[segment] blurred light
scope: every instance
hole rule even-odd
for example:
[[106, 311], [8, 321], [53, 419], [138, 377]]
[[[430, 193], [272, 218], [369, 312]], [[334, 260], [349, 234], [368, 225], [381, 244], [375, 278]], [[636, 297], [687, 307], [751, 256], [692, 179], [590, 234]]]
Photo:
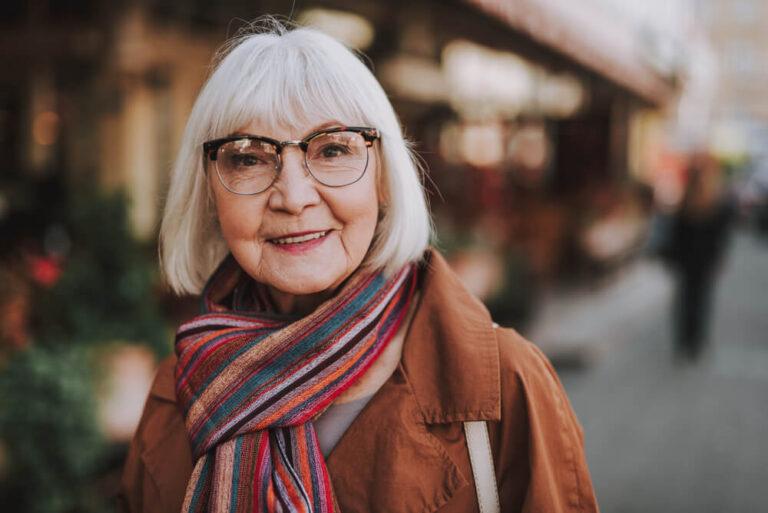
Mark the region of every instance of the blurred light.
[[563, 118], [572, 116], [578, 112], [583, 106], [585, 98], [585, 90], [580, 81], [575, 77], [569, 74], [545, 74], [537, 87], [537, 99], [542, 113], [547, 116], [557, 118]]
[[613, 260], [630, 253], [635, 244], [642, 235], [642, 222], [625, 215], [618, 215], [614, 214], [598, 221], [584, 233], [582, 241], [588, 254], [597, 260], [606, 261]]
[[118, 441], [126, 441], [130, 439], [140, 419], [144, 403], [152, 382], [155, 366], [154, 356], [147, 348], [135, 345], [123, 345], [111, 349], [101, 362], [101, 366], [104, 370], [104, 382], [100, 384], [98, 396], [100, 425], [109, 440]]
[[451, 266], [467, 289], [474, 295], [482, 300], [488, 299], [497, 293], [503, 280], [503, 265], [498, 255], [489, 250], [464, 250], [454, 256], [451, 260]]
[[350, 47], [362, 50], [368, 47], [373, 41], [375, 32], [372, 24], [362, 16], [343, 11], [317, 8], [303, 11], [298, 18], [299, 24], [317, 28], [341, 40]]
[[387, 87], [401, 96], [410, 99], [429, 103], [447, 100], [448, 94], [446, 82], [441, 69], [434, 61], [417, 57], [399, 56], [383, 62], [378, 68], [381, 80]]
[[715, 154], [722, 159], [737, 159], [746, 154], [748, 145], [745, 130], [736, 123], [722, 122], [715, 125], [712, 134], [712, 147]]
[[493, 166], [501, 163], [504, 158], [504, 144], [503, 131], [501, 125], [496, 123], [490, 123], [481, 125], [470, 125], [462, 127], [460, 135], [460, 152], [463, 160], [470, 164], [477, 166]]
[[452, 122], [447, 122], [442, 124], [440, 131], [439, 140], [440, 156], [448, 163], [458, 163], [461, 161], [459, 153], [457, 150], [458, 146], [458, 141], [460, 137], [460, 128], [459, 124]]
[[61, 124], [59, 115], [51, 111], [47, 111], [41, 113], [36, 116], [33, 122], [33, 137], [36, 143], [43, 146], [49, 146], [57, 141], [60, 131], [60, 126]]
[[493, 50], [467, 41], [458, 40], [449, 42], [444, 49], [442, 57], [444, 69], [451, 93], [451, 100], [454, 108], [468, 118], [483, 117], [496, 114], [511, 117], [515, 116], [525, 103], [530, 103], [534, 94], [534, 69], [527, 61], [509, 52]]
[[515, 173], [518, 183], [531, 187], [541, 185], [544, 179], [550, 152], [550, 144], [544, 123], [536, 123], [521, 127], [515, 131], [508, 143], [508, 157], [515, 166]]

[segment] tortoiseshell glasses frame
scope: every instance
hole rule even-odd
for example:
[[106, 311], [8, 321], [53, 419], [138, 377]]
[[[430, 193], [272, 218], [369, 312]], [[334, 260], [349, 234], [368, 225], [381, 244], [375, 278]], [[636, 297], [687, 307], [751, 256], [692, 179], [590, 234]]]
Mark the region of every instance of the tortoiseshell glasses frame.
[[255, 135], [236, 135], [203, 142], [204, 158], [214, 164], [219, 181], [226, 189], [235, 194], [252, 195], [266, 191], [278, 178], [282, 169], [281, 151], [288, 146], [298, 146], [303, 152], [305, 165], [311, 176], [320, 184], [330, 187], [341, 187], [353, 184], [362, 178], [367, 168], [369, 149], [380, 136], [378, 129], [358, 126], [340, 126], [316, 131], [300, 140], [281, 141], [267, 137]]

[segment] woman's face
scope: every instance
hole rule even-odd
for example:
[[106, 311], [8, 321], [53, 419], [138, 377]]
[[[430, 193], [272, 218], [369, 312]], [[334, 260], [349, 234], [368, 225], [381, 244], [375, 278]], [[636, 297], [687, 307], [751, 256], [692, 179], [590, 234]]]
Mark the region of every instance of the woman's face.
[[[377, 180], [379, 169], [376, 153], [371, 148], [366, 172], [358, 182], [342, 187], [328, 187], [317, 182], [305, 168], [303, 151], [297, 146], [287, 146], [282, 151], [282, 169], [278, 178], [267, 191], [254, 195], [238, 195], [226, 190], [220, 182], [215, 171], [207, 173], [214, 194], [221, 230], [235, 259], [252, 278], [268, 286], [278, 309], [283, 312], [307, 313], [328, 297], [362, 262], [371, 244], [378, 219]], [[343, 125], [334, 121], [315, 126], [302, 126], [269, 133], [256, 123], [242, 128], [238, 133], [266, 136], [283, 141], [300, 139], [320, 129]]]

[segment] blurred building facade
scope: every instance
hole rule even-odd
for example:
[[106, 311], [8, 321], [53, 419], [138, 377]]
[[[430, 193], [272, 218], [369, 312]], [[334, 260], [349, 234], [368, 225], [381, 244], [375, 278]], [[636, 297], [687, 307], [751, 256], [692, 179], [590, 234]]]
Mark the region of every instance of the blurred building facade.
[[768, 4], [762, 0], [697, 0], [696, 6], [698, 14], [710, 36], [718, 65], [721, 71], [714, 109], [715, 127], [713, 134], [713, 147], [725, 157], [738, 159], [750, 154], [768, 158], [765, 141], [768, 137], [768, 88], [764, 87], [768, 79]]
[[145, 0], [56, 2], [51, 0], [15, 1], [3, 3], [0, 63], [9, 71], [0, 80], [0, 141], [9, 171], [22, 174], [54, 174], [126, 189], [132, 201], [131, 220], [136, 234], [149, 240], [156, 232], [169, 172], [189, 112], [217, 47], [248, 20], [269, 12], [319, 26], [365, 52], [429, 170], [427, 182], [444, 250], [470, 246], [498, 255], [500, 269], [514, 259], [516, 272], [543, 283], [574, 275], [588, 275], [603, 264], [621, 262], [641, 241], [647, 205], [645, 185], [659, 166], [657, 148], [682, 91], [691, 83], [691, 1], [523, 0], [399, 0], [390, 2], [335, 0], [286, 3], [274, 0], [203, 2]]

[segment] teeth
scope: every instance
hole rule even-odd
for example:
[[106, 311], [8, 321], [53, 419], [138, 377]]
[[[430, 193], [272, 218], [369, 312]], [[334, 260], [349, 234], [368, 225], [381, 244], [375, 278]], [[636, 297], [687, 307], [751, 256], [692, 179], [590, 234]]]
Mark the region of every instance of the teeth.
[[271, 242], [282, 245], [287, 244], [292, 244], [304, 242], [320, 238], [326, 235], [329, 232], [325, 231], [294, 237], [287, 237], [276, 239], [272, 239]]

